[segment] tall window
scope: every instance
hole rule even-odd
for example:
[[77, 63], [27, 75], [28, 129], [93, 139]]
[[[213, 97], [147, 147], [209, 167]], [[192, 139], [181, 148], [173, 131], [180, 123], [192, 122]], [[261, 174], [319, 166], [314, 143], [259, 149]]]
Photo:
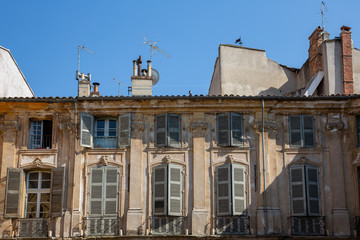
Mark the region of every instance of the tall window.
[[242, 115], [237, 113], [223, 113], [217, 115], [217, 141], [219, 146], [239, 146], [243, 145], [243, 122]]
[[94, 143], [94, 147], [109, 148], [116, 148], [117, 146], [117, 121], [113, 119], [100, 119], [95, 121], [95, 130]]
[[155, 120], [156, 133], [155, 140], [155, 145], [159, 147], [180, 147], [181, 145], [181, 119], [180, 115], [174, 114], [159, 114], [161, 115], [156, 115]]
[[294, 116], [289, 116], [290, 138], [290, 146], [295, 147], [314, 147], [315, 145], [314, 123], [314, 119], [313, 116], [309, 115], [296, 115]]
[[31, 121], [30, 134], [29, 138], [30, 136], [29, 143], [30, 141], [29, 148], [32, 149], [42, 149], [47, 148], [47, 149], [51, 148], [52, 142], [52, 121], [48, 120], [44, 120], [42, 121]]

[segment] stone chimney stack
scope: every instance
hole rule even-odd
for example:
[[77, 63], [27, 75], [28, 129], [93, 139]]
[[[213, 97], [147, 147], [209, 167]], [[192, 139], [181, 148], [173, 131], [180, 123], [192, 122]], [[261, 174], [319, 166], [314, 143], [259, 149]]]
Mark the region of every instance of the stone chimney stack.
[[352, 43], [350, 27], [344, 26], [342, 26], [340, 35], [342, 50], [342, 64], [343, 86], [343, 93], [346, 94], [354, 94], [353, 79], [352, 56]]
[[77, 73], [78, 87], [78, 97], [89, 97], [90, 95], [91, 88], [90, 83], [91, 79], [91, 75], [89, 72], [86, 76], [84, 73], [79, 74]]
[[141, 69], [142, 57], [140, 56], [137, 60], [133, 61], [133, 76], [131, 76], [132, 85], [131, 90], [132, 88], [132, 96], [151, 96], [152, 94], [153, 78], [151, 75], [151, 61], [147, 61], [147, 69]]
[[[323, 39], [322, 35], [324, 31], [324, 29], [320, 28], [320, 26], [319, 25], [311, 35], [310, 34], [309, 41], [309, 62], [310, 72], [311, 78], [315, 76], [319, 71], [322, 71], [322, 57], [321, 44], [323, 41]], [[326, 40], [326, 36], [325, 38], [324, 40]]]

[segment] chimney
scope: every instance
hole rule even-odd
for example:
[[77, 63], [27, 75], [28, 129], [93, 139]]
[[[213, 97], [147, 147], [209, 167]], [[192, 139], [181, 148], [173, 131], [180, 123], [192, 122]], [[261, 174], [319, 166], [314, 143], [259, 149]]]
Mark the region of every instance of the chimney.
[[92, 93], [91, 92], [91, 96], [96, 97], [100, 96], [98, 89], [98, 86], [101, 84], [97, 82], [94, 82], [93, 84], [94, 88], [93, 86], [94, 89]]
[[325, 35], [323, 40], [323, 38], [322, 34], [324, 33], [324, 29], [320, 28], [320, 26], [318, 26], [310, 36], [309, 39], [309, 56], [308, 61], [309, 59], [310, 74], [312, 79], [318, 72], [322, 70], [322, 54], [320, 46], [321, 46], [322, 41], [325, 40], [328, 35]]
[[350, 27], [344, 26], [342, 26], [340, 35], [342, 50], [342, 64], [343, 86], [343, 93], [346, 94], [353, 94], [354, 92], [353, 83], [353, 79], [352, 58], [352, 43]]
[[147, 61], [148, 65], [147, 64], [147, 69], [141, 69], [142, 58], [140, 55], [138, 59], [133, 61], [133, 76], [131, 76], [132, 86], [131, 85], [132, 92], [132, 96], [151, 96], [152, 94], [153, 77], [151, 77], [151, 61]]
[[78, 81], [78, 97], [89, 97], [90, 95], [90, 90], [91, 88], [90, 83], [91, 79], [91, 75], [89, 72], [86, 76], [84, 73], [79, 74], [77, 71], [77, 75], [76, 78]]

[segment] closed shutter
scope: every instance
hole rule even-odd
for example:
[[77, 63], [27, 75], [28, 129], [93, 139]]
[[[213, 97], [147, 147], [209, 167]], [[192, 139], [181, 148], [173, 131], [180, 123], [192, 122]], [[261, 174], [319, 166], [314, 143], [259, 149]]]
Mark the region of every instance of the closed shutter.
[[58, 167], [60, 168], [56, 168], [52, 169], [51, 174], [51, 216], [56, 217], [61, 216], [64, 204], [65, 189], [67, 189], [65, 185], [65, 167]]
[[234, 146], [241, 146], [243, 142], [243, 136], [242, 115], [237, 113], [231, 113], [231, 145]]
[[306, 165], [306, 172], [307, 192], [307, 196], [308, 212], [309, 216], [315, 216], [313, 215], [319, 216], [320, 214], [320, 203], [319, 190], [318, 169], [317, 167], [309, 165]]
[[306, 147], [312, 147], [315, 145], [314, 134], [314, 121], [313, 116], [303, 116], [303, 124], [304, 137], [303, 139], [305, 148]]
[[103, 206], [102, 207], [103, 191], [103, 175], [104, 171], [103, 168], [99, 167], [95, 167], [91, 169], [90, 188], [90, 204], [89, 208], [90, 212], [90, 216], [98, 216], [102, 215], [103, 210], [102, 212]]
[[106, 186], [105, 184], [104, 201], [104, 205], [105, 203], [104, 210], [104, 215], [109, 216], [116, 216], [117, 214], [118, 209], [117, 205], [118, 199], [118, 169], [113, 167], [105, 167], [105, 180]]
[[166, 129], [167, 125], [166, 120], [166, 114], [159, 114], [161, 115], [156, 115], [155, 126], [155, 130], [156, 134], [155, 139], [155, 145], [159, 147], [167, 146], [166, 145]]
[[92, 147], [93, 139], [93, 127], [94, 117], [90, 114], [81, 112], [81, 121], [80, 132], [81, 130], [80, 137], [80, 146], [85, 147]]
[[217, 115], [217, 131], [218, 145], [221, 146], [229, 146], [230, 142], [229, 141], [229, 118], [227, 113], [223, 113], [225, 114], [221, 114]]
[[175, 114], [168, 114], [168, 146], [173, 147], [180, 147], [181, 145], [181, 119], [179, 115]]
[[230, 215], [231, 213], [231, 194], [230, 181], [231, 183], [230, 174], [230, 166], [229, 164], [225, 164], [216, 168], [216, 180], [217, 202], [217, 215], [219, 216]]
[[242, 166], [237, 164], [233, 164], [232, 167], [232, 200], [233, 198], [232, 204], [233, 202], [232, 207], [233, 215], [241, 215], [245, 213], [246, 207], [246, 191], [245, 178], [246, 180], [245, 168]]
[[292, 215], [295, 216], [301, 216], [306, 215], [306, 210], [305, 189], [305, 184], [304, 169], [303, 165], [300, 165], [296, 166], [292, 166], [290, 169], [290, 181], [291, 199]]
[[19, 207], [21, 194], [23, 178], [23, 173], [22, 169], [16, 168], [8, 168], [7, 170], [6, 189], [5, 206], [5, 210], [4, 217], [11, 218], [16, 218], [20, 217], [20, 205]]
[[155, 167], [154, 166], [153, 175], [153, 206], [153, 215], [166, 215], [167, 213], [167, 165], [163, 165]]
[[130, 145], [131, 126], [131, 114], [123, 114], [119, 116], [119, 121], [118, 119], [119, 125], [118, 142], [118, 146], [121, 147], [126, 147]]
[[290, 145], [295, 147], [299, 147], [302, 146], [302, 140], [301, 142], [302, 137], [301, 130], [301, 117], [300, 115], [298, 116], [290, 116], [289, 119], [290, 140]]
[[177, 165], [171, 164], [169, 164], [168, 175], [168, 215], [173, 216], [182, 216], [182, 167]]

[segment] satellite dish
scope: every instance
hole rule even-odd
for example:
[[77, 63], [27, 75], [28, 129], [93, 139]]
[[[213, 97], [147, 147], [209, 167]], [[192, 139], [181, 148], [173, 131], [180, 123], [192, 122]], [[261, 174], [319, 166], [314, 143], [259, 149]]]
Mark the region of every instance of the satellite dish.
[[152, 85], [158, 84], [157, 83], [159, 80], [159, 73], [156, 69], [152, 68], [151, 73], [151, 77], [153, 77], [153, 80]]

